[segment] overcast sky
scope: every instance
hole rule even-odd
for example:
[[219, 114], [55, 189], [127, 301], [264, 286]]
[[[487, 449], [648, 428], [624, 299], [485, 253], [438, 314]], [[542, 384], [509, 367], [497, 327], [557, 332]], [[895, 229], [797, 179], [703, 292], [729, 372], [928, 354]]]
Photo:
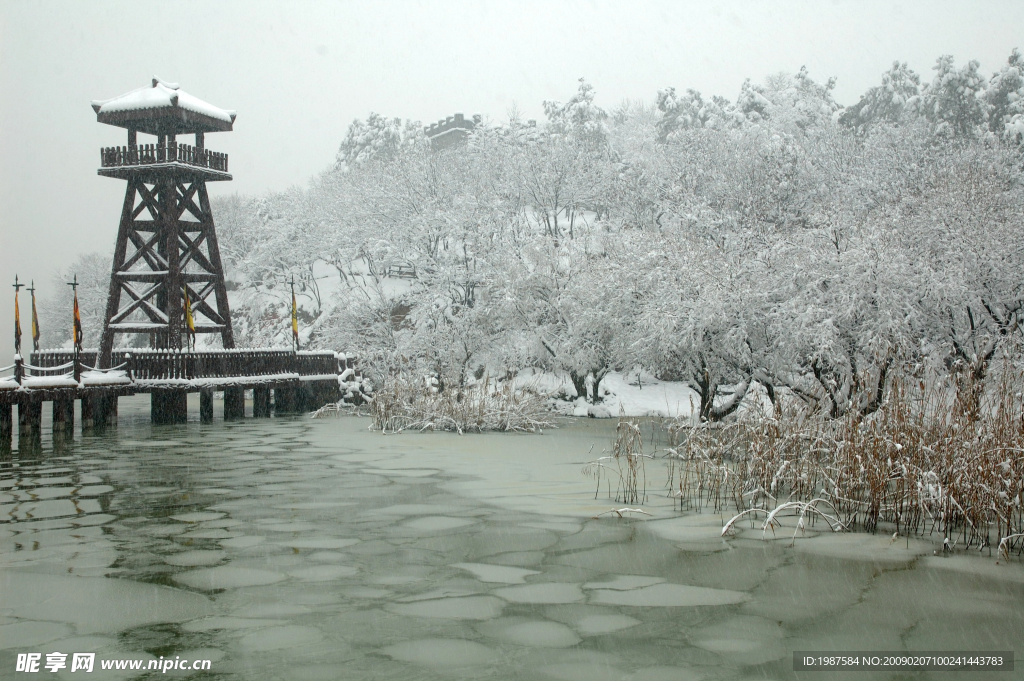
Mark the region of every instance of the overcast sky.
[[1013, 48], [1024, 42], [1024, 4], [1021, 0], [944, 2], [795, 1], [667, 2], [473, 1], [333, 2], [179, 1], [57, 2], [0, 0], [0, 282], [0, 366], [12, 355], [12, 278], [35, 279], [43, 296], [48, 295], [54, 270], [72, 264], [80, 253], [113, 250], [125, 182], [96, 176], [100, 146], [125, 144], [125, 131], [96, 123], [90, 100], [109, 98], [148, 84], [154, 74], [213, 104], [239, 112], [234, 132], [208, 135], [207, 148], [229, 153], [234, 182], [210, 184], [211, 194], [268, 192], [302, 184], [331, 163], [348, 124], [373, 112], [428, 122], [459, 112], [503, 120], [514, 102], [527, 117], [542, 118], [541, 101], [569, 99], [582, 76], [595, 86], [598, 104], [610, 109], [625, 99], [653, 100], [659, 87], [693, 88], [734, 99], [743, 80], [807, 66], [816, 81], [837, 76], [837, 101], [851, 105], [898, 58], [926, 77], [939, 54], [954, 54], [959, 64], [977, 58], [986, 74], [998, 69]]

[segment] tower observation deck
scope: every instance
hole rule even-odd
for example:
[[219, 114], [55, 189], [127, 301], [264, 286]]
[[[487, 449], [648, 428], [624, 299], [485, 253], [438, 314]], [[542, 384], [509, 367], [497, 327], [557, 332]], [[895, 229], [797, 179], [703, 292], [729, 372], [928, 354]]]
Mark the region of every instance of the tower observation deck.
[[[178, 85], [153, 78], [151, 85], [108, 100], [92, 102], [98, 122], [127, 129], [127, 145], [101, 148], [99, 175], [128, 181], [118, 230], [98, 362], [108, 367], [116, 334], [148, 334], [150, 348], [180, 349], [188, 331], [185, 307], [186, 295], [196, 333], [219, 333], [224, 349], [235, 347], [224, 276], [206, 182], [231, 180], [227, 155], [206, 149], [205, 133], [232, 131], [236, 112], [216, 107], [180, 89]], [[182, 135], [195, 136], [193, 145], [177, 140]], [[152, 143], [140, 143], [140, 133], [155, 138]]]

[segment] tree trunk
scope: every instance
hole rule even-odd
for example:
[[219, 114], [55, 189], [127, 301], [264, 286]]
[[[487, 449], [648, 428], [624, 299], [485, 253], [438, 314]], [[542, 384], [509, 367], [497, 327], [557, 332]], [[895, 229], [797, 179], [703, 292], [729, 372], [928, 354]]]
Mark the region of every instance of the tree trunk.
[[569, 375], [575, 389], [578, 397], [582, 397], [586, 399], [587, 395], [586, 383], [587, 373], [581, 375], [575, 370], [570, 370]]
[[592, 388], [592, 402], [595, 404], [602, 400], [599, 391], [600, 382], [607, 374], [609, 370], [607, 368], [599, 370], [594, 370], [592, 373], [594, 377]]

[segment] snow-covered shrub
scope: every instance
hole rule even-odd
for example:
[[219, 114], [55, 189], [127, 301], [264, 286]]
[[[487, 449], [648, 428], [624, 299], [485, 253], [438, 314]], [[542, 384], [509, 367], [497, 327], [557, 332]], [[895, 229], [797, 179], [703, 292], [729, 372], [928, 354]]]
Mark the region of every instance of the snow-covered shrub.
[[420, 378], [407, 374], [393, 376], [375, 392], [371, 408], [375, 427], [384, 432], [399, 432], [405, 430], [434, 430], [458, 432], [511, 431], [537, 432], [554, 426], [549, 413], [545, 397], [529, 390], [514, 388], [511, 381], [500, 383], [486, 379], [463, 388], [440, 391]]

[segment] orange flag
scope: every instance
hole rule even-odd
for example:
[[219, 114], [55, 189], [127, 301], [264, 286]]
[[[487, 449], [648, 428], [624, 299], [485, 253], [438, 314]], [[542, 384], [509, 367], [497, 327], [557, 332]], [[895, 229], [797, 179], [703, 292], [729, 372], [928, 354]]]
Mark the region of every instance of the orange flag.
[[74, 347], [81, 353], [83, 338], [83, 334], [77, 292], [75, 289], [74, 296], [73, 329], [73, 335]]
[[194, 348], [195, 342], [196, 332], [194, 320], [192, 313], [190, 301], [187, 286], [184, 289], [184, 303], [185, 321], [188, 333], [191, 339], [192, 344]]
[[300, 349], [299, 348], [298, 322], [297, 313], [297, 304], [294, 289], [292, 289], [292, 304], [291, 319], [293, 338], [296, 350]]
[[36, 308], [36, 303], [34, 291], [34, 283], [33, 281], [32, 296], [32, 330], [33, 348], [35, 352], [39, 351], [40, 330], [38, 320], [38, 316]]
[[20, 324], [20, 318], [18, 298], [19, 293], [16, 288], [15, 303], [15, 323], [14, 327], [15, 339], [15, 354], [20, 355], [21, 341], [22, 332]]

